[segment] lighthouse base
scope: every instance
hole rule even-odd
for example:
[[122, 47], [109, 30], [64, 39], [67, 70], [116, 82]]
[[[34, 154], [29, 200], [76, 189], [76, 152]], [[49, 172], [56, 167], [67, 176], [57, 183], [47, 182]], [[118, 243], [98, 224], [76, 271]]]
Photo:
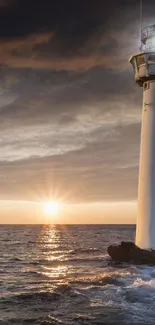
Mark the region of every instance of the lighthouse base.
[[120, 245], [110, 245], [108, 248], [108, 253], [112, 260], [116, 262], [123, 262], [135, 264], [140, 265], [144, 265], [142, 264], [149, 265], [155, 265], [155, 250], [148, 250], [142, 249], [137, 246], [132, 242], [124, 242], [122, 241]]

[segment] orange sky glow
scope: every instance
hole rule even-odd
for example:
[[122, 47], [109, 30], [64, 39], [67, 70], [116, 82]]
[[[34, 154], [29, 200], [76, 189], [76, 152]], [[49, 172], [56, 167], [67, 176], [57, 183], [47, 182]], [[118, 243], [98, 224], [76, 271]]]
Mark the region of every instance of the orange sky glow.
[[59, 209], [56, 213], [52, 214], [45, 212], [45, 206], [46, 202], [15, 201], [0, 201], [0, 223], [3, 224], [68, 224], [114, 224], [136, 224], [136, 217], [137, 201], [115, 202], [82, 204], [71, 204], [59, 203]]

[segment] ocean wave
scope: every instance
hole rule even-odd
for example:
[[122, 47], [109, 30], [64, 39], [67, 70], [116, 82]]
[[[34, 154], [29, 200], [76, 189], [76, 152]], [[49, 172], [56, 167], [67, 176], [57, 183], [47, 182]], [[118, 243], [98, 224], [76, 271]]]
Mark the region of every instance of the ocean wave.
[[[72, 279], [74, 280], [70, 282], [72, 283], [76, 283], [83, 286], [87, 285], [94, 286], [99, 286], [99, 287], [108, 285], [123, 286], [128, 285], [128, 283], [126, 280], [127, 278], [130, 274], [131, 273], [126, 271], [122, 272], [110, 272], [105, 271], [104, 274], [97, 275], [93, 276], [83, 277], [76, 279]], [[129, 281], [129, 278], [128, 279]]]
[[48, 256], [47, 258], [43, 259], [39, 259], [34, 261], [28, 262], [29, 265], [48, 266], [55, 267], [63, 265], [65, 266], [72, 264], [77, 264], [78, 267], [78, 264], [83, 264], [90, 263], [88, 264], [94, 263], [92, 264], [98, 263], [103, 264], [103, 267], [106, 262], [105, 256], [104, 255], [94, 256], [79, 257], [81, 256], [74, 257], [70, 257], [64, 254], [65, 255], [58, 256], [53, 258], [52, 256]]
[[45, 305], [50, 307], [52, 303], [59, 303], [60, 299], [62, 301], [65, 299], [75, 299], [75, 303], [83, 303], [89, 299], [79, 291], [74, 288], [70, 285], [66, 283], [67, 284], [62, 284], [58, 286], [57, 285], [53, 285], [53, 289], [50, 290], [48, 287], [46, 290], [35, 291], [34, 288], [33, 288], [27, 292], [23, 292], [15, 294], [13, 293], [3, 298], [3, 304], [7, 302], [14, 304], [12, 305], [24, 304], [25, 306], [30, 305], [34, 306], [35, 305], [42, 304], [42, 307], [45, 308]]
[[99, 249], [95, 248], [76, 248], [78, 249], [70, 250], [68, 253], [72, 255], [79, 254], [90, 254], [95, 253], [101, 251]]
[[66, 322], [63, 321], [59, 318], [48, 315], [50, 316], [46, 317], [46, 319], [40, 320], [39, 325], [67, 325]]
[[146, 304], [155, 304], [155, 280], [153, 279], [147, 280], [143, 278], [137, 277], [130, 287], [128, 287], [126, 293], [126, 297], [127, 301], [134, 302], [136, 302]]
[[15, 257], [14, 258], [10, 258], [9, 261], [10, 262], [23, 262], [23, 260], [19, 258]]
[[67, 257], [66, 262], [70, 262], [83, 263], [89, 263], [87, 262], [92, 263], [104, 262], [104, 256], [94, 256], [96, 257], [90, 256], [90, 257], [86, 257], [82, 258], [83, 257], [72, 258], [68, 258]]
[[22, 303], [31, 304], [31, 303], [35, 304], [40, 302], [47, 303], [55, 301], [60, 299], [60, 294], [57, 292], [53, 291], [53, 292], [42, 291], [40, 292], [30, 292], [26, 293], [24, 292], [19, 294], [13, 295], [7, 298], [9, 299], [9, 298], [15, 302]]

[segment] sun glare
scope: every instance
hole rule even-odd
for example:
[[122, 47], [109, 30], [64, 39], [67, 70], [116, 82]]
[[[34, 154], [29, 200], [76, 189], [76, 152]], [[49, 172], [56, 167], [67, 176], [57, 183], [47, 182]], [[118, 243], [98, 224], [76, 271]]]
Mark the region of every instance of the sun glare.
[[59, 213], [60, 209], [60, 204], [57, 202], [51, 202], [53, 201], [44, 203], [43, 209], [45, 214], [48, 215], [57, 215]]

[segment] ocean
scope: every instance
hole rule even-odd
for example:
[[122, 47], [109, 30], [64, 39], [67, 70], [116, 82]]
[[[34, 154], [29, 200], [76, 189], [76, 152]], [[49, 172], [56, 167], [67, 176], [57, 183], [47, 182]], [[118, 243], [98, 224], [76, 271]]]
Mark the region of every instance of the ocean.
[[139, 266], [113, 263], [107, 253], [107, 248], [109, 244], [118, 243], [123, 240], [134, 240], [135, 234], [135, 226], [117, 225], [75, 225], [71, 226], [43, 225], [30, 225], [26, 226], [20, 225], [0, 225], [0, 325], [51, 325], [80, 325], [137, 324], [155, 324], [155, 267]]

